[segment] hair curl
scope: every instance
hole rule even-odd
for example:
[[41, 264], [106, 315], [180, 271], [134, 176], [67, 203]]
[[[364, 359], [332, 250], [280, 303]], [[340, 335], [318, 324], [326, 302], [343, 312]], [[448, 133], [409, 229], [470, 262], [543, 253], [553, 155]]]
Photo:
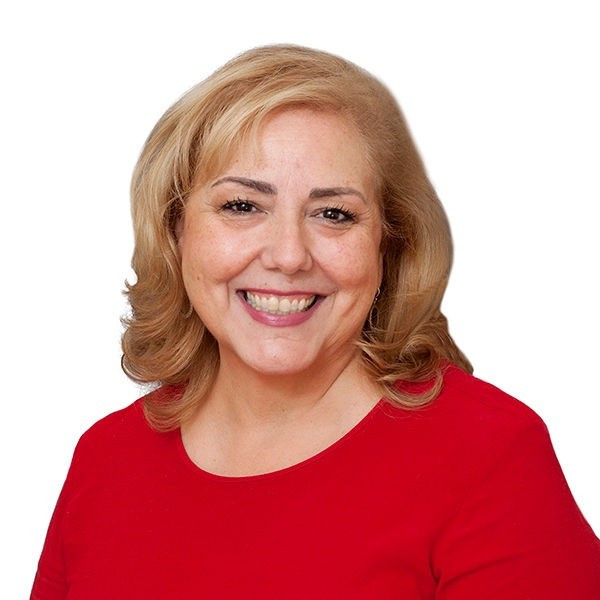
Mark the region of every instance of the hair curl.
[[[175, 232], [187, 197], [194, 186], [221, 171], [240, 144], [254, 136], [265, 117], [274, 111], [299, 106], [343, 114], [353, 122], [365, 141], [368, 159], [376, 179], [383, 220], [383, 277], [379, 296], [358, 343], [366, 368], [390, 399], [408, 408], [427, 404], [440, 390], [444, 365], [449, 361], [470, 372], [473, 368], [452, 339], [440, 307], [453, 259], [451, 237], [446, 215], [429, 180], [398, 105], [386, 87], [366, 71], [337, 56], [306, 48], [286, 45], [257, 48], [238, 56], [185, 94], [160, 119], [148, 137], [134, 171], [131, 190], [135, 243], [132, 265], [138, 280], [125, 284], [131, 311], [124, 321], [122, 367], [128, 376], [138, 382], [172, 386], [168, 402], [153, 394], [147, 398], [145, 408], [148, 420], [156, 429], [169, 430], [178, 427], [212, 385], [219, 365], [218, 344], [194, 312], [188, 317], [190, 307], [183, 284]], [[396, 385], [397, 381], [433, 383], [412, 389]]]

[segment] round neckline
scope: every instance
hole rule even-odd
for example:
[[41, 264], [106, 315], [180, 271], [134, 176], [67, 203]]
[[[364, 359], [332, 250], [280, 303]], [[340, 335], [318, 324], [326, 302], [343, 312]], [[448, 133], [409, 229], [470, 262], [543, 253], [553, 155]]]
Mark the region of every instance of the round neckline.
[[180, 428], [175, 430], [176, 449], [186, 468], [196, 475], [216, 482], [231, 483], [248, 483], [264, 481], [285, 476], [296, 471], [304, 469], [316, 462], [319, 462], [338, 450], [364, 429], [387, 402], [386, 398], [381, 398], [360, 421], [341, 437], [319, 452], [295, 464], [273, 471], [253, 475], [235, 476], [222, 475], [210, 472], [196, 464], [190, 457], [184, 445]]

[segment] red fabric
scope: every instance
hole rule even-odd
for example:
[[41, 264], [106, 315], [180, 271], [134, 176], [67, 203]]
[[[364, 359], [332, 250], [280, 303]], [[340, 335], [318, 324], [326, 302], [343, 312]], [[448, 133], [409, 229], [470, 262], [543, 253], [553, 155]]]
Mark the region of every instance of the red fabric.
[[543, 423], [530, 409], [493, 387], [452, 368], [447, 372], [441, 396], [428, 408], [412, 411], [398, 409], [383, 401], [345, 437], [320, 454], [293, 467], [267, 475], [241, 478], [216, 477], [199, 469], [187, 457], [178, 432], [158, 433], [146, 426], [139, 402], [98, 422], [81, 438], [50, 526], [32, 593], [34, 600], [237, 598], [284, 599], [330, 598], [470, 600], [592, 600], [600, 598], [600, 543], [578, 510], [562, 474]]

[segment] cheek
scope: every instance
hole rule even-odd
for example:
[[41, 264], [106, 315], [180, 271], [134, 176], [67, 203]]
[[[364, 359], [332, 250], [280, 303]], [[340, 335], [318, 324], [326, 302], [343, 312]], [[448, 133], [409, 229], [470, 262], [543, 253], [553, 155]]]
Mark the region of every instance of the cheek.
[[339, 287], [356, 288], [367, 293], [373, 285], [375, 290], [380, 283], [381, 263], [379, 248], [375, 240], [365, 236], [347, 243], [341, 242], [331, 245], [327, 256], [322, 263], [332, 279], [337, 282]]
[[200, 230], [190, 228], [185, 231], [180, 247], [183, 275], [188, 285], [195, 282], [198, 284], [214, 282], [226, 282], [241, 272], [248, 263], [251, 250], [249, 243], [241, 243], [237, 236], [220, 228], [206, 224]]

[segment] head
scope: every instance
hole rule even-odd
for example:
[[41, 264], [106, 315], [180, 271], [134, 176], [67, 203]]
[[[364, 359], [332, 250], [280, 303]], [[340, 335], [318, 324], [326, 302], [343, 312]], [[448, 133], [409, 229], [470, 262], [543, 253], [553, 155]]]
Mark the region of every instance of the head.
[[[378, 299], [357, 343], [372, 377], [397, 395], [391, 383], [397, 379], [420, 380], [436, 376], [444, 359], [449, 359], [468, 369], [468, 364], [450, 338], [440, 307], [451, 265], [451, 238], [445, 214], [429, 181], [397, 103], [386, 87], [364, 70], [336, 56], [302, 47], [274, 46], [251, 50], [231, 61], [187, 93], [166, 112], [150, 134], [134, 172], [132, 187], [132, 206], [135, 235], [134, 269], [138, 280], [127, 288], [132, 310], [123, 339], [124, 356], [123, 365], [127, 373], [138, 381], [187, 385], [179, 410], [171, 413], [171, 422], [161, 416], [163, 427], [176, 426], [188, 408], [184, 396], [196, 396], [211, 383], [218, 366], [218, 350], [216, 342], [190, 307], [183, 284], [178, 247], [178, 233], [188, 197], [197, 187], [224, 169], [240, 146], [252, 142], [268, 117], [286, 109], [303, 108], [342, 116], [355, 128], [364, 144], [365, 157], [372, 173], [382, 221], [381, 249], [382, 275]], [[426, 400], [422, 395], [412, 403]]]

